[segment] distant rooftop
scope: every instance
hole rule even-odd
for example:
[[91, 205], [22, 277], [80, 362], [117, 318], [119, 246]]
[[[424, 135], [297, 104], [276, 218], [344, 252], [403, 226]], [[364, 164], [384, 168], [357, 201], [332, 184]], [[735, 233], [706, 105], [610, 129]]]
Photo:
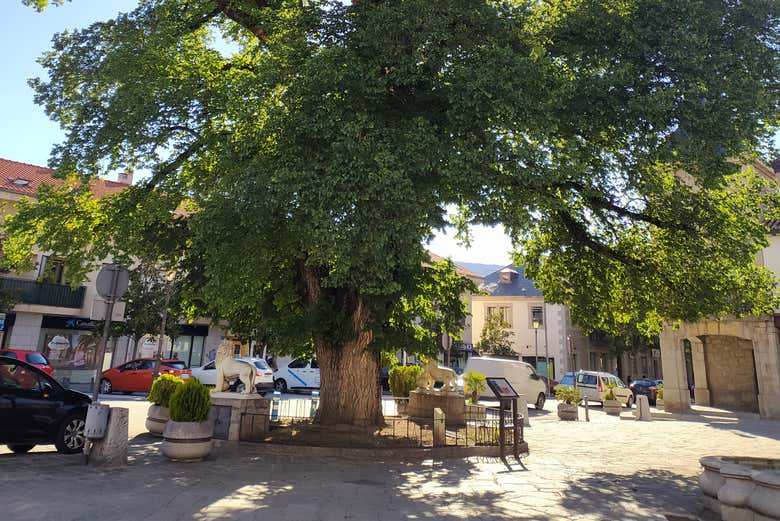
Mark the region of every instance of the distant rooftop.
[[531, 280], [524, 277], [524, 266], [517, 266], [509, 265], [485, 276], [484, 280], [480, 287], [481, 290], [493, 296], [515, 296], [538, 297], [542, 297], [542, 292], [536, 288]]
[[[23, 195], [34, 196], [41, 184], [62, 185], [63, 180], [54, 177], [55, 172], [53, 169], [0, 158], [0, 191], [9, 192]], [[94, 180], [90, 182], [91, 191], [98, 197], [119, 192], [130, 186], [124, 183], [105, 180]]]

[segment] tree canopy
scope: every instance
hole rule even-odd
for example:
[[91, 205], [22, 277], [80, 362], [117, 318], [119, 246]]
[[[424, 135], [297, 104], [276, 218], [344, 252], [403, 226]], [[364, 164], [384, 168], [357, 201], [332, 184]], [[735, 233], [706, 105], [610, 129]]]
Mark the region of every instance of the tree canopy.
[[[118, 169], [149, 169], [150, 179], [104, 204], [108, 219], [86, 228], [77, 226], [80, 206], [61, 209], [62, 222], [22, 212], [11, 223], [10, 241], [48, 240], [53, 250], [95, 262], [99, 251], [70, 237], [103, 236], [112, 253], [133, 255], [147, 249], [172, 259], [189, 280], [184, 294], [192, 306], [219, 314], [242, 313], [288, 338], [312, 339], [323, 368], [323, 421], [376, 420], [378, 394], [347, 403], [334, 395], [374, 385], [377, 357], [365, 348], [382, 345], [389, 328], [432, 276], [423, 244], [448, 222], [448, 208], [459, 208], [453, 223], [464, 233], [471, 224], [504, 225], [547, 300], [571, 304], [574, 317], [595, 328], [633, 321], [656, 329], [661, 319], [692, 320], [705, 315], [767, 311], [773, 304], [771, 275], [753, 265], [754, 255], [765, 243], [764, 219], [778, 210], [777, 197], [753, 170], [737, 171], [764, 151], [780, 117], [780, 6], [777, 1], [583, 0], [363, 0], [354, 2], [283, 0], [141, 0], [135, 11], [55, 37], [52, 49], [40, 59], [49, 77], [31, 81], [37, 100], [67, 133], [51, 156], [61, 175], [84, 179]], [[366, 373], [345, 385], [345, 374]], [[47, 0], [24, 0], [42, 10]], [[44, 229], [62, 239], [42, 237]]]

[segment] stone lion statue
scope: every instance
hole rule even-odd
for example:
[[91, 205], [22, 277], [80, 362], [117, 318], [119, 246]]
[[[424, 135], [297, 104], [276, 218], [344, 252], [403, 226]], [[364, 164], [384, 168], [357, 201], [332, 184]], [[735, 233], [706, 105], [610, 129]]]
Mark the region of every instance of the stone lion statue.
[[435, 382], [439, 381], [443, 382], [442, 390], [448, 390], [453, 391], [457, 389], [457, 376], [452, 369], [438, 366], [437, 362], [433, 359], [429, 359], [423, 366], [423, 372], [418, 379], [417, 384], [419, 389], [425, 390], [429, 390], [433, 388]]
[[251, 363], [234, 359], [234, 346], [232, 342], [226, 340], [221, 343], [217, 349], [215, 358], [216, 376], [215, 391], [219, 392], [227, 390], [229, 388], [231, 380], [237, 377], [244, 385], [243, 394], [252, 394], [256, 392], [255, 383], [256, 373], [256, 369]]

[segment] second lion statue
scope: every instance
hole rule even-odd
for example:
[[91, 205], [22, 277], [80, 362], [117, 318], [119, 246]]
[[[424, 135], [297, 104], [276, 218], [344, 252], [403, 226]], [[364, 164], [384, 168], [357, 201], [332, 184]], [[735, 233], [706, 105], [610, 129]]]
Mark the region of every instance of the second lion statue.
[[230, 380], [237, 378], [243, 383], [244, 387], [242, 394], [254, 394], [256, 391], [255, 385], [256, 369], [250, 362], [234, 359], [234, 346], [232, 342], [226, 340], [221, 343], [217, 349], [215, 358], [216, 376], [215, 391], [219, 392], [227, 390], [230, 385]]
[[440, 367], [435, 359], [429, 359], [423, 366], [423, 371], [417, 381], [418, 389], [425, 390], [431, 390], [437, 381], [443, 382], [442, 391], [457, 391], [457, 376], [452, 369], [445, 367]]

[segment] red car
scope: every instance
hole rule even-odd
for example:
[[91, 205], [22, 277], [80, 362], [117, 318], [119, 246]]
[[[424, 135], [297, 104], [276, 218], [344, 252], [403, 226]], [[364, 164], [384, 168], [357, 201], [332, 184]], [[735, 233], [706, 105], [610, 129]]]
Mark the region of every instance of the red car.
[[[140, 358], [125, 363], [117, 367], [102, 372], [99, 388], [100, 393], [109, 394], [115, 391], [119, 391], [129, 394], [133, 392], [150, 392], [155, 363], [155, 358]], [[186, 363], [179, 360], [167, 359], [161, 361], [160, 374], [171, 374], [185, 379], [190, 377], [192, 371], [186, 367]]]
[[53, 376], [54, 371], [49, 362], [43, 354], [39, 352], [31, 350], [9, 349], [0, 350], [0, 356], [4, 356], [6, 357], [24, 361], [40, 369], [50, 376]]

